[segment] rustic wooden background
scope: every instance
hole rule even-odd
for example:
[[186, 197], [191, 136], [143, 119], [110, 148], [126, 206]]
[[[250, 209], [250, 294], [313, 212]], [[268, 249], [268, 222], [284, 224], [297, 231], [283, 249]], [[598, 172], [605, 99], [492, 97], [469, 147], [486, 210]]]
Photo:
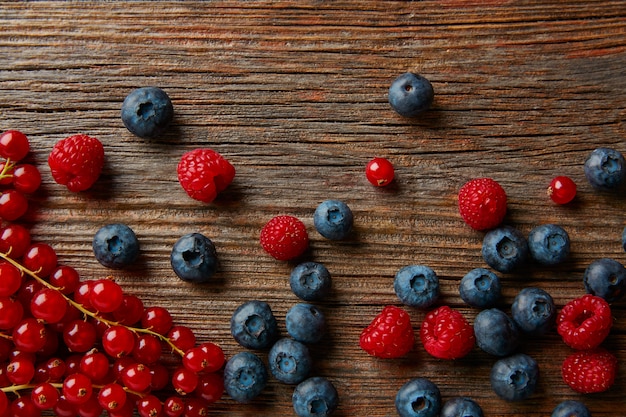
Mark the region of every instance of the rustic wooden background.
[[[111, 274], [92, 257], [91, 238], [98, 228], [109, 222], [125, 222], [137, 232], [142, 250], [138, 266], [115, 274], [126, 290], [140, 296], [145, 304], [169, 307], [177, 323], [192, 326], [200, 340], [218, 342], [230, 356], [242, 350], [229, 335], [229, 319], [234, 309], [246, 299], [269, 301], [284, 331], [284, 314], [298, 300], [290, 291], [287, 278], [294, 264], [277, 262], [264, 253], [257, 240], [262, 224], [279, 213], [298, 216], [309, 226], [311, 249], [305, 258], [324, 263], [333, 275], [333, 293], [321, 306], [329, 319], [329, 335], [312, 349], [316, 373], [332, 380], [341, 395], [337, 416], [395, 416], [394, 397], [399, 387], [411, 377], [428, 377], [440, 387], [444, 400], [462, 394], [479, 401], [487, 416], [547, 416], [560, 400], [583, 399], [595, 417], [620, 415], [626, 407], [626, 308], [623, 300], [614, 304], [615, 327], [604, 345], [620, 358], [620, 375], [614, 388], [600, 395], [578, 396], [560, 380], [560, 362], [570, 351], [555, 334], [525, 342], [520, 350], [535, 357], [542, 368], [539, 388], [530, 400], [511, 404], [497, 398], [489, 386], [489, 370], [495, 359], [477, 349], [461, 361], [433, 360], [420, 345], [405, 359], [389, 361], [371, 358], [358, 348], [359, 332], [385, 304], [399, 304], [392, 287], [394, 272], [410, 263], [432, 266], [442, 280], [443, 302], [459, 309], [472, 321], [478, 310], [465, 306], [458, 295], [459, 279], [472, 268], [485, 266], [480, 254], [482, 234], [465, 227], [456, 210], [456, 190], [471, 177], [490, 176], [504, 185], [510, 200], [506, 222], [526, 232], [541, 223], [559, 223], [571, 234], [573, 254], [565, 264], [550, 269], [533, 266], [503, 277], [505, 310], [521, 287], [537, 285], [549, 291], [559, 306], [584, 293], [582, 274], [589, 262], [604, 256], [626, 262], [620, 238], [624, 225], [625, 197], [594, 192], [584, 179], [583, 162], [591, 150], [604, 145], [626, 152], [626, 5], [623, 0], [517, 1], [444, 0], [417, 2], [357, 1], [214, 2], [0, 3], [0, 130], [21, 129], [32, 141], [32, 159], [42, 171], [44, 182], [25, 221], [36, 240], [52, 244], [63, 263], [76, 267], [85, 279]], [[106, 166], [98, 183], [88, 192], [73, 194], [53, 182], [45, 159], [55, 142], [76, 132], [96, 136], [105, 144]], [[198, 147], [209, 147], [223, 154], [238, 169], [235, 182], [209, 206], [189, 199], [177, 182], [175, 168], [182, 153]], [[159, 85], [172, 97], [176, 116], [170, 132], [156, 140], [140, 140], [125, 129], [118, 114], [123, 99], [134, 87]], [[202, 232], [215, 241], [222, 267], [215, 280], [205, 285], [189, 285], [176, 278], [168, 263], [172, 244], [188, 232]], [[387, 104], [387, 90], [392, 78], [405, 71], [417, 71], [431, 80], [437, 94], [433, 110], [414, 122], [397, 116]], [[272, 380], [261, 396], [251, 404], [239, 405], [226, 397], [214, 406], [214, 416], [290, 416], [292, 388]], [[330, 198], [345, 200], [355, 213], [355, 237], [343, 242], [326, 241], [313, 229], [312, 214], [319, 201]], [[397, 169], [397, 182], [388, 189], [375, 189], [365, 180], [364, 165], [374, 156], [389, 157]], [[555, 206], [544, 192], [552, 176], [570, 175], [580, 187], [576, 201], [567, 207]], [[417, 330], [425, 312], [409, 308]]]

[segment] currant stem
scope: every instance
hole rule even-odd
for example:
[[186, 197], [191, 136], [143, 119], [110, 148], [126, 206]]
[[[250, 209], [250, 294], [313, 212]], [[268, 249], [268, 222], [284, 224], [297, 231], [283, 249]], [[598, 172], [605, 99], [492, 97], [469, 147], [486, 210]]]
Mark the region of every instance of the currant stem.
[[[37, 272], [32, 271], [22, 265], [18, 262], [8, 256], [8, 253], [0, 253], [0, 257], [17, 268], [23, 273], [28, 275], [44, 286], [59, 292], [68, 303], [79, 310], [82, 313], [110, 326], [117, 326], [122, 324], [102, 317], [96, 312], [91, 311], [85, 308], [82, 304], [78, 303], [66, 295], [61, 292], [59, 287], [56, 287], [37, 275]], [[135, 333], [142, 333], [151, 335], [156, 337], [170, 346], [173, 352], [175, 352], [182, 357], [185, 352], [179, 348], [166, 336], [145, 328], [138, 328], [122, 325]]]
[[16, 164], [9, 159], [6, 159], [5, 163], [3, 167], [2, 171], [0, 171], [0, 181], [4, 179], [13, 177], [13, 174], [8, 173], [14, 168]]
[[[21, 391], [32, 389], [38, 385], [32, 384], [23, 384], [19, 385], [13, 385], [0, 388], [0, 391], [7, 393], [14, 393], [19, 394], [20, 390]], [[139, 397], [144, 397], [145, 393], [134, 391], [124, 386], [123, 387], [124, 391], [130, 394], [135, 395]], [[50, 385], [58, 389], [63, 389], [63, 383], [50, 383]], [[100, 389], [104, 387], [104, 385], [99, 385], [95, 384], [91, 386], [95, 389]]]

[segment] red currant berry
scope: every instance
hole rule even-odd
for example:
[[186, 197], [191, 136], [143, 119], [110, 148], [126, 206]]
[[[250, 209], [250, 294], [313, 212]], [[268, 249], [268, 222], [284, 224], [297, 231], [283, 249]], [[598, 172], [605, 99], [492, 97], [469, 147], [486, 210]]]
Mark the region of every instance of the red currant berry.
[[61, 397], [57, 403], [53, 408], [54, 415], [58, 417], [77, 417], [78, 413], [76, 405], [71, 403], [67, 400], [65, 398]]
[[161, 415], [162, 405], [160, 401], [156, 396], [152, 395], [146, 395], [140, 399], [137, 403], [137, 410], [138, 414], [142, 417], [153, 417]]
[[566, 204], [570, 202], [576, 197], [577, 187], [573, 180], [566, 176], [557, 176], [551, 181], [547, 191], [548, 194], [553, 201], [558, 204]]
[[128, 356], [126, 356], [119, 358], [115, 359], [111, 368], [111, 376], [113, 381], [118, 382], [122, 381], [122, 374], [125, 368], [136, 363], [132, 357]]
[[68, 349], [73, 352], [86, 352], [94, 347], [97, 337], [95, 326], [91, 323], [83, 320], [74, 320], [66, 325], [63, 332], [63, 341]]
[[221, 369], [225, 362], [225, 355], [221, 347], [214, 343], [210, 342], [205, 342], [200, 345], [200, 348], [208, 353], [208, 362], [206, 368], [203, 370], [206, 372], [215, 372], [220, 369]]
[[207, 350], [203, 350], [201, 347], [197, 346], [186, 351], [183, 356], [182, 361], [183, 366], [189, 370], [198, 373], [204, 371], [209, 364], [210, 356]]
[[14, 328], [23, 319], [24, 313], [24, 309], [21, 303], [12, 299], [8, 297], [0, 297], [0, 330], [10, 330]]
[[209, 415], [209, 411], [208, 404], [203, 400], [199, 398], [192, 398], [187, 399], [185, 403], [185, 417], [205, 417]]
[[29, 140], [25, 134], [16, 130], [7, 130], [0, 135], [0, 154], [3, 158], [12, 160], [13, 161], [18, 161], [23, 159], [28, 153], [30, 149]]
[[18, 291], [16, 296], [14, 296], [22, 305], [24, 308], [25, 316], [30, 313], [30, 301], [34, 295], [36, 293], [43, 288], [43, 284], [31, 278], [27, 278], [23, 280], [22, 285]]
[[89, 296], [90, 303], [98, 312], [108, 313], [112, 312], [119, 308], [122, 303], [123, 296], [123, 292], [119, 284], [110, 279], [104, 278], [106, 279], [99, 279], [93, 282]]
[[33, 362], [27, 357], [17, 357], [10, 361], [7, 366], [6, 371], [7, 378], [15, 385], [19, 385], [28, 384], [33, 378], [35, 374], [35, 367]]
[[41, 184], [41, 175], [38, 169], [34, 165], [28, 164], [20, 164], [15, 167], [13, 171], [13, 187], [22, 194], [31, 194], [38, 190]]
[[176, 396], [169, 396], [165, 401], [163, 405], [163, 411], [167, 417], [178, 417], [182, 416], [185, 410], [185, 406], [184, 402], [180, 397]]
[[150, 366], [151, 378], [151, 382], [150, 387], [151, 391], [159, 391], [164, 389], [168, 385], [170, 378], [168, 368], [164, 364], [160, 363], [155, 363]]
[[144, 309], [143, 303], [139, 297], [131, 294], [124, 294], [120, 307], [112, 313], [114, 320], [119, 323], [128, 326], [134, 325], [140, 321], [143, 315]]
[[195, 346], [196, 342], [196, 338], [193, 332], [189, 327], [182, 325], [174, 325], [167, 334], [167, 336], [171, 343], [179, 349], [185, 352]]
[[155, 336], [148, 334], [138, 336], [133, 353], [133, 358], [139, 363], [150, 365], [157, 362], [160, 359], [162, 351], [162, 345], [160, 340]]
[[9, 408], [9, 401], [5, 392], [0, 390], [0, 415], [3, 417]]
[[56, 323], [62, 320], [69, 305], [64, 296], [58, 291], [48, 288], [43, 288], [36, 293], [31, 300], [30, 305], [30, 311], [35, 318], [46, 321], [48, 323]]
[[5, 190], [0, 197], [0, 217], [8, 221], [15, 221], [24, 215], [28, 209], [28, 201], [24, 195], [15, 189]]
[[394, 168], [390, 161], [384, 158], [377, 157], [368, 162], [365, 169], [366, 177], [372, 185], [380, 187], [388, 185], [393, 181], [395, 174]]
[[85, 280], [87, 281], [80, 282], [76, 288], [73, 295], [75, 302], [79, 304], [84, 308], [93, 312], [94, 308], [91, 304], [90, 298], [90, 294], [92, 286], [95, 280]]
[[224, 390], [224, 386], [223, 375], [216, 373], [206, 373], [201, 375], [195, 393], [206, 402], [210, 404], [216, 402], [222, 397]]
[[64, 361], [59, 358], [50, 358], [43, 363], [47, 376], [47, 381], [52, 382], [60, 382], [65, 375], [66, 369], [66, 365]]
[[150, 307], [145, 309], [141, 322], [143, 328], [151, 330], [162, 335], [167, 335], [173, 324], [173, 319], [168, 310], [162, 307], [154, 306], [156, 307]]
[[138, 363], [134, 363], [124, 368], [121, 374], [122, 381], [125, 386], [134, 391], [141, 392], [147, 390], [150, 386], [152, 376], [149, 368], [145, 365]]
[[52, 409], [57, 403], [59, 401], [60, 395], [57, 389], [52, 384], [48, 382], [44, 382], [35, 386], [31, 392], [31, 399], [35, 406], [42, 410]]
[[16, 325], [12, 333], [13, 341], [17, 349], [27, 352], [36, 352], [42, 348], [46, 342], [46, 329], [44, 325], [34, 318], [26, 318]]
[[109, 361], [107, 356], [100, 352], [94, 350], [84, 355], [81, 360], [79, 368], [80, 372], [88, 377], [95, 382], [100, 382], [109, 374]]
[[9, 340], [4, 338], [0, 338], [0, 362], [5, 362], [9, 360], [11, 352], [13, 348], [13, 346], [12, 341]]
[[135, 411], [135, 401], [129, 398], [128, 399], [129, 395], [127, 393], [127, 399], [122, 407], [118, 407], [117, 409], [108, 412], [108, 417], [132, 417], [136, 416]]
[[48, 277], [53, 270], [57, 267], [58, 263], [57, 255], [54, 249], [49, 245], [45, 243], [33, 243], [27, 250], [22, 259], [22, 265], [26, 268], [36, 273], [40, 277]]
[[182, 366], [174, 371], [172, 378], [172, 385], [177, 392], [181, 395], [185, 395], [191, 393], [196, 389], [198, 382], [198, 374]]
[[31, 236], [29, 231], [25, 227], [15, 223], [6, 226], [0, 230], [0, 252], [7, 254], [14, 259], [18, 259], [22, 257], [31, 243]]
[[77, 405], [83, 404], [91, 398], [93, 392], [92, 381], [86, 376], [79, 373], [75, 373], [66, 377], [63, 382], [62, 391], [64, 398], [71, 403]]
[[116, 383], [111, 383], [103, 386], [100, 390], [98, 394], [98, 401], [101, 407], [108, 412], [115, 411], [122, 408], [126, 402], [127, 398], [126, 392], [122, 386]]
[[102, 337], [102, 345], [107, 354], [113, 358], [117, 358], [131, 354], [133, 352], [135, 344], [135, 336], [131, 330], [124, 326], [116, 325], [117, 326], [112, 326], [105, 331]]
[[0, 277], [3, 277], [0, 281], [0, 297], [7, 297], [12, 295], [16, 293], [20, 288], [22, 284], [22, 273], [16, 267], [9, 263], [4, 261], [0, 261]]
[[49, 283], [58, 289], [57, 290], [66, 295], [72, 294], [78, 286], [80, 281], [80, 277], [77, 271], [73, 267], [65, 265], [60, 265], [52, 271], [49, 277]]
[[32, 401], [30, 396], [23, 396], [18, 398], [12, 402], [10, 407], [11, 417], [41, 417], [41, 411]]
[[98, 401], [97, 395], [92, 395], [87, 401], [81, 404], [77, 405], [77, 412], [80, 417], [101, 417], [102, 415], [103, 409], [100, 405]]

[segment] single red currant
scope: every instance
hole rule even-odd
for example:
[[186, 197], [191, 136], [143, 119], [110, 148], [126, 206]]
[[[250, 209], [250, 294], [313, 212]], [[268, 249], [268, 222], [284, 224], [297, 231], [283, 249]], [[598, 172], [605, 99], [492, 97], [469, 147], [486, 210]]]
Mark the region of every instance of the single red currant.
[[547, 188], [547, 192], [550, 197], [555, 203], [560, 204], [566, 204], [570, 202], [575, 198], [577, 190], [577, 186], [573, 180], [566, 176], [556, 176], [550, 183], [549, 187]]
[[66, 377], [63, 382], [62, 391], [64, 398], [71, 403], [77, 405], [83, 404], [91, 398], [93, 392], [92, 381], [86, 376], [79, 373], [75, 373]]
[[23, 318], [24, 314], [24, 308], [20, 302], [8, 297], [0, 297], [0, 330], [10, 330], [14, 328]]
[[138, 363], [134, 363], [124, 368], [121, 374], [122, 381], [126, 387], [134, 391], [141, 392], [147, 390], [150, 386], [152, 375], [148, 366]]
[[97, 395], [92, 395], [87, 401], [81, 404], [77, 405], [77, 412], [80, 417], [101, 417], [102, 415], [103, 409], [100, 405], [98, 401]]
[[83, 356], [79, 366], [80, 373], [85, 375], [95, 382], [99, 382], [105, 379], [109, 372], [109, 359], [104, 353], [93, 350]]
[[169, 383], [170, 377], [168, 369], [164, 364], [158, 362], [150, 365], [151, 379], [150, 387], [151, 391], [159, 391], [165, 389]]
[[147, 365], [153, 364], [159, 361], [162, 351], [162, 345], [160, 340], [155, 336], [149, 334], [139, 335], [136, 341], [134, 350], [132, 354], [134, 359], [138, 362]]
[[110, 279], [105, 278], [103, 279], [99, 279], [93, 282], [89, 296], [90, 304], [98, 311], [104, 313], [109, 313], [114, 311], [119, 308], [122, 303], [123, 297], [123, 291], [119, 284]]
[[143, 303], [139, 297], [131, 294], [124, 294], [119, 308], [112, 312], [113, 318], [118, 323], [128, 326], [134, 325], [140, 321], [143, 315], [144, 309]]
[[53, 412], [55, 416], [60, 417], [77, 417], [78, 413], [76, 405], [61, 397], [57, 403], [53, 408]]
[[189, 370], [198, 373], [204, 371], [209, 364], [210, 356], [207, 350], [203, 350], [201, 347], [197, 346], [186, 351], [183, 356], [182, 361], [183, 366]]
[[141, 398], [137, 403], [137, 410], [138, 414], [142, 417], [153, 417], [161, 415], [162, 405], [160, 401], [156, 396], [152, 395], [146, 395]]
[[384, 158], [376, 157], [368, 162], [365, 169], [366, 177], [371, 184], [379, 187], [386, 186], [393, 181], [395, 174], [394, 168], [390, 161]]
[[10, 189], [3, 192], [0, 196], [0, 217], [8, 221], [15, 221], [24, 215], [28, 209], [28, 201], [24, 195], [15, 189]]
[[193, 392], [196, 388], [198, 384], [199, 379], [198, 374], [182, 366], [174, 371], [172, 378], [172, 385], [177, 392], [181, 395], [185, 395]]
[[13, 161], [18, 161], [23, 159], [28, 153], [30, 149], [29, 140], [25, 134], [16, 130], [7, 130], [0, 135], [0, 154], [3, 158], [12, 160]]
[[21, 286], [22, 282], [22, 273], [16, 267], [9, 263], [5, 261], [0, 261], [0, 277], [3, 277], [0, 281], [0, 297], [7, 297], [12, 295], [18, 291]]
[[19, 192], [25, 194], [31, 194], [38, 190], [41, 184], [41, 175], [38, 169], [34, 165], [28, 164], [20, 164], [15, 167], [13, 171], [13, 187]]
[[86, 280], [79, 283], [74, 292], [73, 296], [75, 302], [79, 304], [84, 308], [93, 312], [94, 308], [91, 304], [90, 297], [91, 288], [93, 284], [96, 280]]
[[30, 305], [30, 311], [35, 318], [46, 321], [48, 323], [56, 323], [62, 320], [69, 305], [64, 296], [59, 292], [50, 288], [43, 288], [36, 293], [31, 300]]
[[15, 326], [12, 333], [13, 341], [17, 349], [27, 352], [36, 352], [45, 346], [47, 333], [44, 324], [33, 318], [26, 318]]
[[135, 336], [132, 331], [126, 327], [119, 325], [112, 326], [107, 329], [102, 337], [102, 345], [107, 354], [113, 358], [117, 358], [131, 354], [133, 352], [135, 344]]
[[54, 249], [49, 245], [41, 242], [32, 244], [26, 251], [22, 258], [22, 265], [26, 268], [34, 272], [41, 278], [48, 277], [53, 270], [57, 267], [58, 261], [57, 255]]
[[184, 400], [177, 396], [169, 396], [165, 401], [163, 407], [164, 412], [167, 417], [178, 417], [182, 416], [185, 410], [185, 405]]
[[208, 362], [204, 371], [207, 372], [215, 372], [220, 369], [221, 369], [225, 362], [225, 355], [221, 347], [214, 343], [210, 342], [205, 342], [200, 345], [201, 349], [208, 353]]
[[30, 396], [21, 396], [13, 401], [11, 404], [10, 409], [11, 414], [8, 414], [12, 417], [41, 417], [41, 411], [32, 401]]
[[116, 411], [117, 410], [122, 409], [127, 400], [127, 396], [126, 392], [122, 386], [116, 383], [111, 383], [103, 386], [100, 390], [98, 394], [98, 401], [101, 407], [108, 412]]
[[191, 397], [186, 400], [185, 405], [185, 417], [204, 417], [209, 415], [209, 410], [208, 405], [203, 399]]
[[62, 359], [53, 357], [46, 360], [43, 364], [47, 377], [47, 381], [55, 383], [61, 381], [65, 375], [66, 369], [66, 364]]
[[57, 290], [66, 295], [72, 294], [78, 286], [80, 281], [80, 277], [76, 269], [70, 266], [64, 265], [60, 265], [52, 271], [49, 277], [49, 283], [58, 289]]
[[143, 328], [151, 330], [162, 335], [167, 335], [173, 324], [173, 319], [168, 310], [162, 307], [155, 306], [153, 307], [149, 307], [145, 309], [141, 322]]
[[224, 390], [224, 384], [223, 375], [216, 373], [205, 373], [200, 375], [198, 385], [195, 392], [197, 396], [201, 398], [209, 404], [216, 402], [222, 397]]
[[11, 360], [8, 364], [6, 368], [6, 374], [11, 383], [15, 385], [19, 385], [28, 384], [33, 378], [35, 374], [35, 367], [33, 362], [28, 357], [24, 356], [25, 357], [18, 357]]
[[59, 400], [60, 396], [59, 391], [52, 384], [48, 382], [44, 382], [39, 384], [35, 386], [31, 392], [31, 399], [36, 407], [42, 410], [52, 409], [56, 405]]
[[196, 342], [196, 338], [191, 328], [183, 325], [174, 325], [167, 334], [167, 336], [171, 343], [179, 349], [185, 352], [195, 346]]
[[68, 349], [73, 352], [86, 352], [93, 348], [97, 338], [97, 335], [95, 327], [92, 323], [84, 320], [74, 320], [66, 325], [63, 332], [63, 341]]
[[11, 223], [0, 230], [0, 252], [4, 253], [15, 259], [19, 259], [23, 256], [27, 249], [31, 244], [31, 236], [29, 231], [25, 227], [15, 223]]

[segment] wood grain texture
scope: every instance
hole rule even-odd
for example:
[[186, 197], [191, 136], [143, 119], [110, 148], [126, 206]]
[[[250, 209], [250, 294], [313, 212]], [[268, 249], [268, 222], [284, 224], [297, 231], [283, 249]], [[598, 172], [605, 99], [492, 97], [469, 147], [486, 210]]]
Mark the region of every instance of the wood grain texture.
[[[417, 2], [338, 1], [258, 2], [72, 2], [0, 3], [0, 130], [21, 129], [32, 141], [32, 159], [43, 173], [43, 184], [25, 221], [36, 240], [53, 244], [62, 263], [73, 265], [85, 280], [111, 274], [92, 257], [91, 240], [97, 229], [108, 222], [124, 222], [136, 230], [142, 250], [138, 266], [114, 274], [127, 291], [139, 295], [145, 304], [169, 307], [178, 323], [192, 326], [200, 340], [218, 341], [229, 356], [242, 350], [229, 335], [229, 316], [241, 302], [255, 298], [269, 301], [284, 333], [285, 312], [299, 300], [291, 293], [287, 279], [293, 264], [277, 262], [265, 254], [258, 243], [259, 229], [275, 214], [299, 216], [310, 229], [311, 249], [305, 258], [324, 263], [333, 276], [333, 294], [320, 305], [329, 319], [329, 335], [312, 349], [316, 373], [334, 381], [341, 398], [337, 416], [395, 416], [394, 397], [399, 387], [411, 377], [427, 377], [440, 386], [444, 399], [464, 394], [479, 401], [487, 416], [547, 416], [560, 400], [583, 399], [595, 417], [621, 415], [626, 407], [626, 309], [623, 300], [613, 304], [615, 326], [605, 345], [621, 360], [617, 385], [603, 395], [576, 396], [560, 379], [560, 363], [570, 351], [555, 333], [524, 343], [521, 350], [536, 358], [542, 371], [538, 391], [527, 401], [512, 404], [498, 399], [489, 386], [489, 369], [495, 359], [477, 349], [464, 359], [452, 362], [431, 359], [420, 345], [404, 360], [382, 361], [369, 357], [357, 347], [359, 332], [385, 304], [399, 304], [392, 287], [395, 271], [410, 263], [426, 264], [436, 271], [442, 283], [442, 303], [458, 308], [472, 321], [478, 311], [464, 305], [458, 295], [458, 282], [469, 269], [485, 266], [480, 254], [482, 233], [471, 231], [458, 216], [455, 193], [470, 177], [489, 176], [501, 182], [510, 199], [506, 222], [526, 232], [541, 223], [559, 223], [572, 238], [572, 256], [560, 267], [542, 268], [532, 265], [519, 272], [502, 275], [504, 310], [523, 286], [539, 286], [549, 291], [559, 306], [584, 293], [581, 276], [588, 263], [603, 256], [626, 262], [620, 239], [626, 206], [625, 196], [594, 192], [584, 178], [582, 165], [589, 152], [600, 145], [626, 151], [626, 6], [622, 0], [484, 1], [445, 0]], [[90, 191], [73, 195], [52, 181], [46, 161], [53, 143], [76, 132], [96, 136], [104, 143], [107, 161], [102, 177]], [[235, 182], [209, 206], [189, 199], [177, 182], [175, 168], [182, 153], [198, 147], [209, 147], [223, 154], [238, 169]], [[123, 99], [133, 88], [152, 85], [164, 88], [173, 100], [176, 119], [167, 134], [156, 140], [137, 139], [125, 129], [118, 114]], [[168, 266], [171, 245], [188, 232], [203, 232], [216, 243], [222, 268], [213, 282], [201, 286], [181, 283]], [[388, 107], [387, 90], [392, 78], [405, 71], [417, 71], [431, 80], [437, 93], [434, 108], [418, 120], [403, 120]], [[292, 416], [291, 387], [272, 381], [257, 401], [243, 405], [226, 398], [214, 405], [213, 416]], [[355, 213], [355, 237], [343, 242], [326, 241], [314, 229], [311, 216], [318, 203], [330, 197], [346, 201]], [[390, 189], [375, 189], [364, 179], [364, 165], [374, 156], [386, 156], [396, 165], [397, 181]], [[544, 193], [555, 175], [570, 175], [580, 187], [576, 202], [566, 207], [555, 206]], [[417, 330], [425, 312], [408, 308]]]

